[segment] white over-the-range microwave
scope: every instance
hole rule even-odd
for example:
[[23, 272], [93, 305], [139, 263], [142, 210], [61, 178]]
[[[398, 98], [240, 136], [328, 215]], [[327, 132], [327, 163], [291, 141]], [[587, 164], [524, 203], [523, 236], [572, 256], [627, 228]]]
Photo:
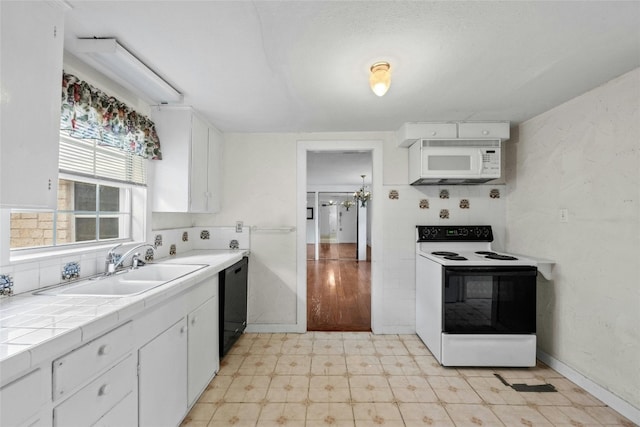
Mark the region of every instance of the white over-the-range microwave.
[[409, 181], [411, 185], [464, 184], [481, 184], [499, 178], [501, 174], [501, 140], [473, 140], [469, 139], [435, 140], [422, 139], [415, 142], [409, 149]]

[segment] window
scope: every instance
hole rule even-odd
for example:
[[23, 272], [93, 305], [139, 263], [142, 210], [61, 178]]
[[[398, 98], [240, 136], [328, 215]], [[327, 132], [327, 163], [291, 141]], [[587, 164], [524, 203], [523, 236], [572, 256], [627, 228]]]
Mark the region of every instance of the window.
[[139, 200], [134, 195], [140, 192], [146, 193], [146, 159], [111, 147], [98, 145], [94, 141], [77, 139], [61, 134], [59, 157], [58, 203], [56, 211], [11, 210], [11, 249], [38, 248], [83, 243], [110, 241], [118, 239], [132, 239], [132, 224], [133, 200]]

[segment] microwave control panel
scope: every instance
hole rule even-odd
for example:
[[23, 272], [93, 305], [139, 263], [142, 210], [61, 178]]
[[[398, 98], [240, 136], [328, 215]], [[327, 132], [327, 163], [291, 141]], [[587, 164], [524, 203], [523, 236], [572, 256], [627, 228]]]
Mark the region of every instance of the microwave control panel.
[[500, 150], [492, 148], [481, 148], [482, 156], [482, 174], [500, 174]]

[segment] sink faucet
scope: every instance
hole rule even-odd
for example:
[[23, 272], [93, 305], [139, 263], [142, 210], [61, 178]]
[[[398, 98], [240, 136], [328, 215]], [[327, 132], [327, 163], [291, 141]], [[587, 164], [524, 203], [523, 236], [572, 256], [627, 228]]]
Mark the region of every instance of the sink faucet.
[[[140, 244], [132, 248], [123, 255], [116, 261], [116, 256], [115, 251], [118, 247], [122, 246], [122, 242], [109, 250], [105, 262], [105, 275], [109, 275], [114, 274], [118, 267], [122, 266], [123, 263], [127, 257], [132, 254], [138, 249], [146, 246], [150, 247], [155, 255], [155, 248], [153, 245], [146, 243]], [[141, 254], [135, 254], [134, 257], [138, 258]], [[137, 267], [138, 263], [135, 263]]]

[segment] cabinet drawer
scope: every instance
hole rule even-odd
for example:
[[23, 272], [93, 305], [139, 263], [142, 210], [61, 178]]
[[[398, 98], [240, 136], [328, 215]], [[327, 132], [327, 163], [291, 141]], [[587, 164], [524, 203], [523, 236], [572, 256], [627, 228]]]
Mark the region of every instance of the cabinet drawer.
[[48, 399], [50, 381], [41, 369], [38, 369], [25, 376], [7, 385], [0, 389], [0, 425], [5, 426], [11, 426], [20, 425], [28, 419], [36, 414], [40, 408]]
[[54, 409], [54, 426], [90, 425], [96, 422], [134, 389], [136, 374], [135, 358], [131, 355], [124, 360], [79, 391], [74, 395]]
[[119, 358], [132, 350], [133, 344], [132, 322], [124, 325], [55, 360], [53, 364], [53, 399], [55, 400], [65, 396], [72, 392], [75, 388], [110, 366]]
[[477, 122], [479, 123], [459, 123], [458, 128], [458, 136], [461, 138], [497, 138], [503, 140], [509, 139], [510, 133], [509, 126], [509, 122], [491, 122], [483, 123]]
[[131, 392], [121, 401], [95, 424], [92, 427], [136, 427], [138, 419], [137, 412], [137, 401], [135, 393]]

